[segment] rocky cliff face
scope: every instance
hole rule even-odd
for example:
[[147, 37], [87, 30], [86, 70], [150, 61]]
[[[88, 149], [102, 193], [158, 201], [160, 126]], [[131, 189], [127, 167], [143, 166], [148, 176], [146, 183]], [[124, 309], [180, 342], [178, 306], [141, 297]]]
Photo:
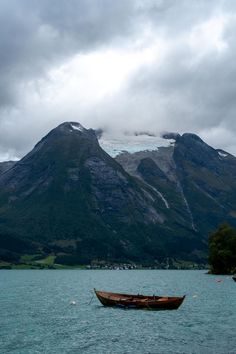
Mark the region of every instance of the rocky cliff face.
[[[127, 223], [135, 222], [139, 220], [145, 223], [158, 223], [164, 220], [154, 207], [155, 194], [151, 189], [128, 175], [121, 166], [101, 149], [93, 130], [87, 130], [77, 123], [64, 123], [52, 131], [36, 145], [34, 149], [20, 161], [2, 175], [0, 182], [1, 195], [7, 198], [8, 207], [16, 206], [20, 203], [28, 202], [31, 198], [43, 198], [49, 193], [53, 192], [58, 200], [63, 200], [77, 192], [78, 199], [75, 205], [84, 202], [80, 199], [86, 195], [86, 202], [83, 208], [89, 208], [88, 212], [93, 211], [96, 215], [119, 218]], [[53, 199], [47, 201], [53, 203]], [[127, 215], [127, 209], [131, 210]]]
[[116, 159], [124, 168], [129, 173], [139, 178], [160, 192], [168, 205], [184, 218], [193, 231], [199, 232], [203, 240], [207, 240], [208, 232], [213, 229], [221, 222], [227, 221], [234, 225], [236, 224], [235, 214], [236, 204], [235, 192], [236, 190], [236, 158], [224, 151], [214, 149], [202, 141], [197, 135], [185, 133], [181, 136], [176, 134], [174, 146], [168, 147], [163, 147], [153, 151], [144, 151], [133, 154], [125, 153], [119, 155]]
[[[73, 240], [74, 250], [82, 259], [143, 257], [141, 243], [146, 241], [145, 236], [150, 234], [149, 227], [154, 228], [158, 233], [158, 227], [164, 223], [166, 217], [159, 204], [156, 191], [137, 179], [131, 176], [113, 159], [100, 148], [94, 131], [85, 129], [78, 123], [69, 122], [61, 125], [52, 131], [38, 143], [32, 151], [0, 177], [0, 233], [29, 242], [36, 247], [60, 248], [58, 245], [63, 245], [63, 240]], [[140, 237], [142, 242], [137, 242]], [[61, 251], [66, 251], [62, 246]]]
[[236, 160], [232, 155], [211, 148], [195, 135], [191, 134], [165, 136], [175, 140], [175, 144], [152, 151], [143, 151], [132, 154], [124, 153], [113, 159], [99, 145], [96, 132], [91, 129], [86, 129], [78, 123], [66, 122], [54, 129], [39, 142], [31, 152], [0, 175], [0, 259], [18, 259], [23, 253], [53, 253], [58, 257], [68, 259], [72, 256], [75, 263], [80, 264], [95, 260], [148, 262], [153, 263], [167, 257], [172, 257], [188, 260], [202, 261], [206, 255], [208, 231], [217, 226], [218, 222], [225, 220], [234, 222], [236, 214], [235, 196], [236, 184], [235, 180]]
[[0, 162], [0, 175], [4, 172], [11, 168], [15, 163], [15, 161], [6, 161], [4, 162]]

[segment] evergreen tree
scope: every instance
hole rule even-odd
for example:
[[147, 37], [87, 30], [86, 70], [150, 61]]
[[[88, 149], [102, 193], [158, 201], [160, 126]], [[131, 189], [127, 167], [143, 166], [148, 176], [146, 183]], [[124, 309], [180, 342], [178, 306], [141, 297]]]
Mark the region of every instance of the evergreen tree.
[[210, 235], [209, 240], [209, 261], [211, 268], [211, 272], [214, 274], [230, 274], [236, 272], [236, 230], [226, 224], [222, 224], [216, 231]]

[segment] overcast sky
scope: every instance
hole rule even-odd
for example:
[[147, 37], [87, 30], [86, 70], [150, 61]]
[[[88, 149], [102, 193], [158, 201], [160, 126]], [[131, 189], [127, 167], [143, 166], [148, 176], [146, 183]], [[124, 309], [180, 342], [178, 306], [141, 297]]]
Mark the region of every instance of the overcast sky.
[[23, 156], [50, 129], [64, 121], [78, 121], [86, 127], [99, 128], [106, 128], [114, 134], [124, 131], [146, 130], [157, 133], [162, 131], [193, 132], [198, 134], [209, 144], [236, 154], [236, 0], [231, 0], [80, 0], [0, 0], [0, 160], [6, 160]]

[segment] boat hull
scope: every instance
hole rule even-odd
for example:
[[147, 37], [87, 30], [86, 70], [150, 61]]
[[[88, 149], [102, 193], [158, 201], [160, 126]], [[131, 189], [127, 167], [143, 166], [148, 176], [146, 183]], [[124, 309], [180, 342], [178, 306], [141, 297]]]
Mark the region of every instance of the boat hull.
[[185, 296], [181, 297], [166, 297], [152, 296], [136, 295], [126, 294], [112, 293], [101, 291], [95, 291], [96, 295], [100, 302], [105, 306], [114, 307], [138, 309], [155, 310], [177, 310], [184, 300]]

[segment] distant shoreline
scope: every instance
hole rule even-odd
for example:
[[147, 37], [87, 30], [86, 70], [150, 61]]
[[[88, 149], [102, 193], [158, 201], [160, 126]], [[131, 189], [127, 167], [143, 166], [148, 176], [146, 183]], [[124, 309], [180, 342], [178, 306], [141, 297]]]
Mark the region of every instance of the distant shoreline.
[[91, 267], [80, 265], [71, 266], [61, 265], [56, 265], [48, 267], [40, 267], [21, 264], [22, 265], [12, 265], [0, 266], [0, 271], [3, 270], [108, 270], [118, 270], [122, 271], [127, 270], [133, 271], [131, 270], [204, 270], [209, 274], [213, 274], [209, 272], [209, 268], [207, 268], [207, 266], [192, 267], [172, 268], [150, 267], [138, 266], [134, 268], [126, 268], [112, 267], [108, 268], [104, 267], [95, 267], [89, 266]]
[[112, 261], [100, 260], [96, 259], [92, 260], [90, 264], [65, 264], [57, 262], [57, 258], [55, 254], [51, 254], [47, 255], [40, 254], [30, 255], [26, 254], [22, 256], [20, 260], [16, 262], [0, 260], [0, 269], [58, 269], [79, 269], [118, 270], [150, 269], [154, 269], [187, 270], [202, 270], [209, 270], [209, 266], [206, 262], [198, 263], [175, 258], [168, 257], [165, 259], [153, 262], [154, 263], [145, 261], [136, 263], [132, 261]]

